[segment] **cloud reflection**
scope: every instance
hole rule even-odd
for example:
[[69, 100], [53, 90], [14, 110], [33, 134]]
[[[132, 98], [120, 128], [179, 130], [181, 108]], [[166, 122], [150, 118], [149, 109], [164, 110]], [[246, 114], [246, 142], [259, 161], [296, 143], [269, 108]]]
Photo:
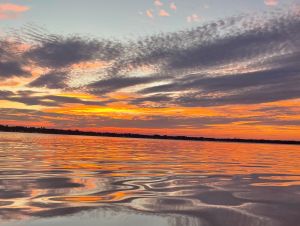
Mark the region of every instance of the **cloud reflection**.
[[[275, 225], [294, 226], [300, 219], [298, 213], [300, 202], [299, 190], [300, 186], [300, 174], [299, 163], [294, 156], [298, 155], [298, 146], [216, 143], [206, 143], [175, 141], [140, 140], [130, 139], [85, 137], [73, 137], [54, 135], [1, 134], [1, 140], [6, 141], [0, 144], [1, 165], [0, 202], [3, 225], [9, 225], [8, 219], [26, 222], [33, 217], [38, 217], [40, 223], [49, 217], [53, 220], [57, 217], [71, 219], [84, 215], [95, 216], [93, 210], [101, 214], [107, 210], [115, 215], [134, 216], [140, 222], [149, 217], [158, 220], [158, 225], [205, 225], [242, 226], [246, 222], [250, 225]], [[5, 155], [7, 148], [14, 149], [14, 156]], [[252, 151], [247, 151], [250, 145]], [[162, 220], [171, 215], [167, 220]], [[30, 157], [30, 162], [26, 161]]]

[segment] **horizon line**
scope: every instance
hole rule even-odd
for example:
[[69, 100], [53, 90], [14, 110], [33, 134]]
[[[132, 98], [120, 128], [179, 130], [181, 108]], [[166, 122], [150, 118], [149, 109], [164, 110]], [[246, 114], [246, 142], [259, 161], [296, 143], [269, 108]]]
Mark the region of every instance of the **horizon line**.
[[255, 139], [233, 138], [222, 138], [202, 137], [175, 135], [170, 135], [152, 134], [152, 135], [133, 133], [124, 133], [106, 132], [84, 131], [76, 129], [59, 129], [42, 127], [18, 126], [0, 125], [0, 132], [14, 132], [29, 133], [50, 134], [73, 135], [89, 136], [114, 137], [127, 138], [150, 139], [177, 140], [211, 142], [225, 142], [246, 143], [250, 143], [273, 144], [283, 144], [296, 145], [300, 145], [300, 141], [296, 140], [284, 140], [262, 139]]

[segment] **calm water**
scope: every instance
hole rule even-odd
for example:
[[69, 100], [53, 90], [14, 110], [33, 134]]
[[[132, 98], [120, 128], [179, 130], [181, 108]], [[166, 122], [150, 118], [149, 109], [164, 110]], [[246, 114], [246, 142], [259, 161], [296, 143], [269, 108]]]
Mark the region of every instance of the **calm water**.
[[85, 225], [122, 226], [257, 226], [300, 226], [300, 147], [288, 145], [217, 143], [114, 138], [6, 133], [0, 133], [0, 226], [50, 226], [54, 225], [73, 226]]

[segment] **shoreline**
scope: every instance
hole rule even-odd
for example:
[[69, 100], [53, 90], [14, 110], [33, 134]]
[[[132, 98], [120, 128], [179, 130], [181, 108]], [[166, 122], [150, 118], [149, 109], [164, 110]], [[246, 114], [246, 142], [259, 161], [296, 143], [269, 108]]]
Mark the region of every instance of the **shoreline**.
[[16, 132], [25, 133], [48, 134], [52, 134], [65, 135], [78, 136], [111, 137], [128, 138], [147, 139], [170, 140], [194, 141], [211, 142], [216, 142], [239, 143], [248, 143], [271, 144], [277, 144], [296, 145], [300, 145], [300, 141], [288, 140], [276, 140], [254, 139], [228, 138], [220, 138], [200, 137], [180, 136], [160, 135], [154, 134], [156, 135], [150, 135], [130, 133], [120, 133], [98, 132], [92, 132], [76, 130], [65, 130], [59, 129], [39, 128], [34, 127], [12, 126], [8, 126], [0, 125], [0, 132]]

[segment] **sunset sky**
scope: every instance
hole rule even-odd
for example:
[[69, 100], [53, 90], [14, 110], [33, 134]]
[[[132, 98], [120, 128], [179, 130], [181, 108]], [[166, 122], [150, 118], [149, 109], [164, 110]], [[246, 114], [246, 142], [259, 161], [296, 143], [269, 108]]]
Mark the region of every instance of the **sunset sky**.
[[8, 125], [41, 126], [52, 128], [65, 128], [97, 131], [130, 132], [150, 134], [163, 134], [220, 137], [228, 137], [300, 140], [300, 0], [128, 0], [124, 1], [116, 0], [0, 0], [0, 124]]

